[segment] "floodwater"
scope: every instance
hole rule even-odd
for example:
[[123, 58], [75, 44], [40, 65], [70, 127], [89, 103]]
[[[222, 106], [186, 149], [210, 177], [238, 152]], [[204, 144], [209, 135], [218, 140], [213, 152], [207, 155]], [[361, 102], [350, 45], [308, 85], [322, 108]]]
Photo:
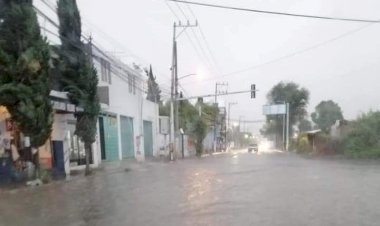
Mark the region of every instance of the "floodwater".
[[376, 162], [357, 162], [338, 160], [305, 159], [291, 154], [263, 150], [257, 154], [249, 154], [244, 150], [197, 159], [191, 159], [172, 163], [162, 162], [148, 162], [141, 164], [127, 162], [116, 169], [98, 172], [93, 176], [87, 178], [79, 176], [68, 182], [61, 182], [41, 187], [2, 192], [0, 194], [0, 226], [49, 226], [53, 225], [72, 226], [80, 226], [169, 225], [292, 225], [339, 226], [356, 225], [380, 225], [380, 207], [379, 203], [380, 187], [380, 165]]

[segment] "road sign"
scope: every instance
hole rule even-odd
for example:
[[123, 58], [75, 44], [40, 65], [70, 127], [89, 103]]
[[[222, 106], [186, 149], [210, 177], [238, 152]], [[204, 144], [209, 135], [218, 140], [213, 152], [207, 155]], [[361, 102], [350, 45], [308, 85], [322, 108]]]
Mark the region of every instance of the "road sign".
[[277, 105], [264, 105], [263, 108], [263, 114], [266, 115], [282, 115], [286, 114], [286, 104], [281, 104]]

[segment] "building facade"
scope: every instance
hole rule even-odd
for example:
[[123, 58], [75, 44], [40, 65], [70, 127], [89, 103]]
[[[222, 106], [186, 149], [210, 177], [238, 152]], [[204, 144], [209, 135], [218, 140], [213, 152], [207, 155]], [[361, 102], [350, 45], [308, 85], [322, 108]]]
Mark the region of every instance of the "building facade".
[[103, 161], [113, 161], [125, 159], [136, 159], [141, 161], [147, 158], [154, 157], [159, 154], [157, 148], [157, 141], [159, 117], [159, 108], [157, 103], [146, 100], [147, 81], [147, 77], [142, 69], [134, 65], [130, 66], [94, 47], [92, 51], [93, 53], [93, 62], [98, 74], [99, 85], [98, 86], [98, 92], [101, 105], [101, 112], [98, 123], [98, 132], [93, 157], [94, 165], [98, 165]]

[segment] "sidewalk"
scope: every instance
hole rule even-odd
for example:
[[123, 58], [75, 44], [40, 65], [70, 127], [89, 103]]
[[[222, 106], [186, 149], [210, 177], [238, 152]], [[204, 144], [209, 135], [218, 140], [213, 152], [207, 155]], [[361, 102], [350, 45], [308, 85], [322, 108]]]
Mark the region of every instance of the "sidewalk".
[[84, 169], [79, 170], [71, 171], [71, 174], [64, 179], [60, 180], [52, 180], [50, 183], [39, 186], [27, 186], [25, 182], [16, 183], [12, 183], [0, 186], [0, 195], [6, 193], [15, 193], [26, 190], [33, 189], [43, 188], [43, 187], [59, 185], [59, 184], [68, 183], [79, 180], [84, 180], [89, 177], [96, 177], [105, 175], [110, 174], [122, 172], [135, 171], [146, 170], [146, 168], [153, 164], [165, 163], [161, 159], [155, 160], [146, 160], [143, 162], [139, 162], [136, 160], [130, 159], [132, 160], [125, 160], [110, 162], [104, 162], [97, 168], [92, 168], [91, 170], [92, 174], [87, 177], [84, 174]]
[[[124, 172], [137, 171], [145, 171], [152, 170], [153, 166], [163, 165], [167, 165], [173, 163], [184, 161], [197, 159], [199, 157], [193, 156], [195, 157], [178, 158], [172, 162], [167, 158], [153, 158], [140, 162], [134, 159], [130, 159], [118, 161], [108, 162], [104, 162], [97, 168], [92, 168], [91, 170], [92, 174], [86, 177], [84, 169], [79, 170], [71, 171], [71, 174], [64, 179], [60, 180], [52, 180], [50, 183], [39, 186], [27, 186], [26, 182], [14, 184], [13, 183], [8, 185], [0, 186], [0, 195], [6, 193], [15, 193], [32, 189], [37, 189], [52, 186], [59, 186], [60, 184], [71, 183], [75, 181], [85, 180], [90, 177], [99, 177], [110, 174], [115, 174]], [[200, 157], [202, 158], [215, 157], [221, 155], [230, 154], [230, 152], [218, 152], [216, 153], [205, 154]]]

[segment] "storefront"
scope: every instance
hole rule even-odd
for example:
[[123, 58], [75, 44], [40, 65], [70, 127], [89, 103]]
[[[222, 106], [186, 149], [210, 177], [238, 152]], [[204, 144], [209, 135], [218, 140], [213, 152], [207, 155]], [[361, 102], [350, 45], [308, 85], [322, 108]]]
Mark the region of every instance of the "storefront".
[[[75, 134], [76, 126], [76, 121], [75, 114], [84, 110], [69, 103], [65, 93], [58, 92], [52, 92], [51, 95], [52, 103], [54, 111], [54, 121], [52, 133], [52, 147], [54, 167], [55, 171], [59, 173], [65, 172], [66, 175], [69, 175], [71, 170], [79, 170], [84, 168], [86, 163], [86, 156], [84, 142]], [[95, 160], [94, 149], [95, 145], [93, 145], [92, 152], [90, 152], [90, 163], [93, 167], [99, 164]]]
[[[22, 134], [18, 128], [16, 123], [11, 120], [11, 116], [6, 107], [4, 106], [0, 106], [0, 184], [24, 181], [33, 178], [35, 173], [35, 164], [37, 159], [35, 159], [38, 155], [34, 154], [30, 146], [30, 139]], [[41, 167], [51, 168], [51, 154], [49, 150], [49, 141], [47, 141], [46, 145], [42, 146], [39, 154], [40, 158]]]
[[[0, 105], [0, 184], [29, 180], [34, 178], [37, 159], [41, 169], [51, 172], [53, 177], [64, 177], [69, 174], [71, 169], [84, 167], [85, 163], [85, 151], [83, 142], [75, 135], [76, 119], [74, 114], [84, 110], [69, 103], [66, 93], [52, 91], [50, 95], [51, 103], [53, 108], [54, 118], [51, 135], [44, 145], [33, 151], [31, 147], [29, 137], [25, 137], [17, 127], [16, 123], [12, 122], [11, 117], [6, 107]], [[94, 163], [92, 152], [90, 158], [90, 164]]]

